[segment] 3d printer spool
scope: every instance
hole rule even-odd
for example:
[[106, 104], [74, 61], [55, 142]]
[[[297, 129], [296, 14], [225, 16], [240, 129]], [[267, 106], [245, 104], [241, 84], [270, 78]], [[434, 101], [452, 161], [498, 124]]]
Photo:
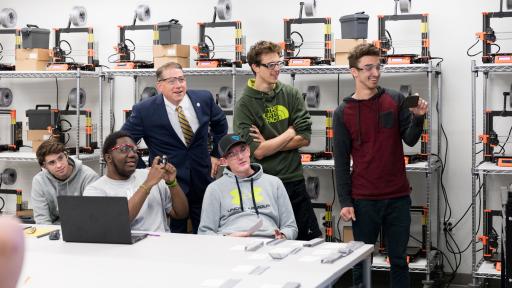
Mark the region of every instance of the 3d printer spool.
[[217, 6], [216, 4], [216, 8], [217, 16], [218, 16], [220, 20], [228, 20], [232, 17], [231, 16], [232, 5], [230, 0], [219, 0]]
[[139, 5], [138, 5], [135, 11], [135, 17], [140, 21], [145, 21], [149, 20], [151, 16], [151, 12], [149, 6], [147, 5], [141, 4]]
[[306, 189], [308, 196], [309, 194], [310, 199], [317, 199], [319, 194], [319, 178], [317, 177], [307, 177], [306, 180]]
[[14, 9], [9, 8], [5, 8], [0, 11], [0, 26], [7, 28], [11, 28], [15, 26], [17, 22], [17, 14]]
[[401, 13], [409, 13], [411, 8], [411, 0], [400, 0], [400, 9]]
[[[77, 94], [77, 90], [76, 88], [72, 88], [69, 93], [68, 96], [68, 102], [71, 107], [76, 108]], [[80, 108], [83, 108], [84, 104], [85, 106], [86, 98], [86, 93], [84, 89], [80, 88], [79, 99]]]
[[140, 96], [140, 99], [141, 101], [154, 96], [158, 94], [158, 92], [155, 87], [145, 87], [142, 92]]
[[6, 107], [10, 106], [13, 100], [13, 96], [12, 91], [8, 88], [0, 88], [0, 107]]
[[406, 97], [410, 96], [411, 94], [412, 96], [412, 89], [411, 85], [401, 85], [400, 88], [400, 93], [404, 95]]
[[230, 87], [229, 87], [224, 86], [220, 88], [218, 96], [218, 102], [221, 108], [228, 108], [232, 105], [233, 99], [233, 95], [232, 91]]
[[304, 6], [305, 10], [305, 14], [308, 18], [309, 17], [315, 16], [316, 12], [316, 0], [307, 0], [309, 1], [305, 1]]
[[11, 168], [5, 168], [1, 174], [1, 183], [5, 185], [14, 185], [17, 179], [17, 173], [15, 169]]
[[306, 100], [305, 98], [308, 107], [312, 108], [316, 108], [319, 106], [320, 96], [320, 90], [319, 86], [308, 86], [307, 89], [306, 96]]
[[73, 26], [80, 27], [85, 25], [87, 21], [87, 14], [86, 9], [82, 6], [74, 6], [71, 11], [70, 15], [69, 20], [73, 25]]

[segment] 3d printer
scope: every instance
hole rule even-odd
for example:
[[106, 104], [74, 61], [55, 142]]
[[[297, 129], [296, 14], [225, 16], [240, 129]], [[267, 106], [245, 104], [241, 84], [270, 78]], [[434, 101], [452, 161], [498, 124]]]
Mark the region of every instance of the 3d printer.
[[[126, 38], [125, 33], [128, 31], [149, 30], [153, 31], [153, 45], [159, 45], [159, 37], [156, 25], [136, 25], [137, 18], [140, 21], [148, 21], [151, 16], [150, 8], [146, 5], [137, 5], [132, 25], [119, 25], [119, 41], [117, 45], [114, 49], [116, 50], [116, 54], [111, 55], [108, 62], [115, 63], [115, 69], [132, 69], [153, 68], [154, 66], [153, 61], [139, 60], [135, 60], [135, 45], [133, 41]], [[110, 58], [116, 55], [120, 57], [115, 61], [111, 61]], [[131, 47], [127, 44], [131, 42]]]
[[[9, 28], [16, 26], [17, 16], [16, 12], [12, 9], [8, 8], [5, 8], [0, 11], [0, 27]], [[0, 34], [11, 34], [15, 35], [16, 39], [15, 49], [21, 48], [21, 33], [20, 29], [0, 29]], [[11, 64], [0, 63], [0, 71], [10, 71], [15, 70], [15, 66]], [[3, 58], [4, 46], [0, 43], [0, 62]]]
[[[23, 144], [22, 135], [22, 122], [16, 122], [16, 110], [12, 109], [0, 109], [0, 117], [7, 117], [6, 121], [11, 129], [2, 130], [2, 132], [8, 132], [9, 135], [5, 135], [2, 133], [0, 137], [0, 152], [7, 151], [18, 151]], [[5, 108], [9, 107], [12, 103], [13, 99], [13, 95], [12, 91], [8, 88], [0, 88], [0, 107]]]
[[[48, 130], [52, 138], [64, 143], [68, 149], [68, 153], [72, 155], [79, 153], [93, 153], [98, 146], [93, 136], [92, 111], [87, 109], [79, 111], [81, 117], [85, 118], [80, 123], [84, 123], [84, 127], [75, 127], [72, 125], [73, 117], [77, 117], [77, 111], [68, 109], [71, 107], [76, 109], [77, 97], [79, 97], [80, 108], [84, 107], [86, 95], [85, 92], [81, 87], [79, 91], [74, 87], [68, 95], [68, 102], [65, 110], [52, 109], [50, 105], [36, 105], [35, 109], [26, 110], [26, 115], [28, 119], [28, 130]], [[79, 142], [79, 151], [73, 149], [76, 145], [71, 135], [79, 133], [85, 133], [84, 142]]]
[[[196, 67], [201, 68], [230, 67], [234, 66], [241, 68], [242, 64], [246, 63], [245, 46], [245, 37], [242, 31], [242, 23], [239, 21], [230, 21], [216, 22], [217, 15], [220, 20], [230, 20], [232, 7], [230, 0], [220, 0], [214, 8], [213, 22], [204, 22], [198, 23], [199, 27], [199, 38], [198, 45], [194, 47], [198, 55], [196, 62]], [[235, 27], [235, 58], [234, 60], [223, 58], [215, 58], [215, 45], [212, 39], [205, 32], [206, 28], [220, 28], [223, 27]], [[210, 39], [211, 45], [206, 44], [206, 39]]]
[[[381, 50], [381, 61], [385, 64], [404, 64], [427, 63], [431, 59], [430, 52], [430, 44], [428, 22], [428, 14], [407, 14], [398, 15], [398, 5], [400, 5], [400, 12], [405, 13], [410, 12], [411, 0], [395, 0], [395, 11], [394, 15], [378, 15], [378, 40], [374, 41], [374, 45]], [[393, 43], [390, 33], [386, 29], [386, 21], [403, 21], [406, 20], [420, 20], [421, 42], [421, 55], [413, 54], [395, 54]], [[394, 54], [387, 54], [391, 49]]]
[[[54, 46], [51, 52], [52, 62], [48, 63], [47, 70], [52, 71], [58, 71], [75, 70], [79, 69], [85, 71], [94, 71], [99, 64], [98, 60], [95, 57], [93, 27], [81, 28], [71, 28], [71, 25], [78, 27], [86, 25], [87, 15], [85, 8], [81, 6], [74, 6], [70, 14], [68, 24], [66, 28], [54, 28]], [[61, 33], [87, 33], [87, 63], [85, 64], [75, 62], [73, 58], [70, 55], [72, 51], [71, 45], [65, 40], [61, 40]], [[62, 43], [66, 43], [69, 47], [69, 51], [65, 51], [62, 47]], [[70, 63], [67, 59], [73, 60]]]
[[[482, 41], [483, 48], [482, 49], [482, 63], [512, 63], [512, 53], [500, 53], [498, 48], [498, 52], [492, 53], [492, 46], [500, 47], [495, 43], [498, 39], [496, 33], [493, 29], [490, 24], [491, 19], [500, 18], [508, 18], [512, 17], [512, 11], [506, 12], [503, 11], [503, 0], [500, 0], [500, 12], [483, 12], [482, 14], [483, 18], [482, 25], [483, 23], [482, 32], [476, 33], [478, 39]], [[507, 0], [507, 9], [512, 10], [512, 0]]]
[[[330, 65], [334, 59], [332, 51], [332, 42], [331, 21], [331, 17], [319, 18], [302, 18], [303, 10], [304, 10], [306, 16], [309, 17], [314, 16], [316, 9], [316, 0], [311, 0], [304, 2], [300, 2], [300, 6], [299, 17], [297, 18], [284, 19], [284, 42], [282, 45], [284, 49], [284, 60], [287, 66], [301, 66], [324, 65]], [[300, 33], [292, 30], [291, 26], [294, 24], [324, 24], [324, 55], [323, 60], [321, 57], [309, 56], [299, 56], [300, 50], [304, 43], [304, 39]], [[301, 40], [300, 44], [295, 42], [292, 37], [295, 33]]]
[[[484, 161], [495, 162], [497, 166], [504, 167], [512, 167], [512, 156], [503, 155], [501, 152], [495, 154], [494, 151], [495, 147], [500, 146], [500, 142], [498, 138], [498, 134], [494, 131], [494, 117], [512, 117], [512, 111], [507, 111], [506, 106], [507, 97], [511, 96], [512, 91], [505, 91], [503, 94], [503, 110], [495, 110], [485, 109], [485, 121], [484, 134], [480, 135], [480, 139], [483, 145], [483, 157]], [[512, 102], [509, 98], [509, 104], [512, 108]], [[507, 143], [503, 143], [501, 151], [504, 151], [503, 145]], [[512, 84], [510, 89], [512, 90]]]

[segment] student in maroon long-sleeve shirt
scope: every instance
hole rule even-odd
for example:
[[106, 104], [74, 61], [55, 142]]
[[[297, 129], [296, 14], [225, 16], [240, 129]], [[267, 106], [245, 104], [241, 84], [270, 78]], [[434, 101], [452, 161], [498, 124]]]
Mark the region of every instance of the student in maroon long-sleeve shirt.
[[[378, 86], [381, 73], [378, 48], [370, 44], [361, 44], [354, 48], [349, 55], [349, 64], [355, 83], [355, 93], [345, 98], [339, 107], [335, 110], [333, 118], [334, 138], [334, 151], [336, 183], [342, 209], [340, 215], [345, 221], [351, 221], [355, 239], [372, 245], [376, 242], [381, 226], [386, 232], [387, 244], [391, 267], [391, 287], [409, 287], [409, 277], [406, 253], [410, 227], [410, 188], [406, 176], [402, 140], [409, 146], [414, 146], [420, 138], [425, 115], [428, 107], [427, 102], [421, 98], [416, 108], [406, 108], [404, 104], [405, 97], [398, 92]], [[361, 282], [361, 266], [354, 268], [354, 285]], [[350, 162], [351, 156], [353, 161], [352, 174], [350, 172]]]

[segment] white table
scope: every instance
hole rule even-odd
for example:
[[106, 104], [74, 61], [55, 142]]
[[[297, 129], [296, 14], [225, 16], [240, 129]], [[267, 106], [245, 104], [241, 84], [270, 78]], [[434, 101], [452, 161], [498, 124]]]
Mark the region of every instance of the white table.
[[[320, 260], [344, 244], [338, 243], [324, 243], [313, 248], [304, 248], [300, 251], [281, 260], [272, 260], [268, 254], [269, 250], [289, 246], [302, 246], [302, 241], [286, 241], [276, 246], [265, 246], [254, 252], [243, 251], [246, 244], [256, 241], [268, 241], [267, 239], [239, 238], [216, 236], [205, 236], [182, 234], [164, 234], [160, 236], [151, 236], [133, 245], [70, 243], [60, 240], [52, 241], [47, 238], [26, 238], [26, 251], [24, 265], [18, 286], [26, 288], [37, 287], [53, 288], [68, 287], [198, 287], [283, 287], [288, 282], [299, 282], [301, 287], [329, 287], [335, 283], [337, 279], [354, 265], [363, 261], [365, 283], [371, 283], [370, 275], [371, 255], [374, 245], [365, 245], [348, 256], [341, 259], [332, 264], [321, 264]], [[249, 274], [256, 268], [267, 268], [259, 275]]]

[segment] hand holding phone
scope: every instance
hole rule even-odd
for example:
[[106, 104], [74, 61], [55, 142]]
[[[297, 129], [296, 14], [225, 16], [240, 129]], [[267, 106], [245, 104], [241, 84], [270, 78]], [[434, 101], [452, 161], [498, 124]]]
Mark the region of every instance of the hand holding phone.
[[405, 98], [404, 104], [406, 108], [414, 108], [418, 106], [420, 96], [419, 98], [419, 96], [416, 92], [414, 95], [411, 95]]

